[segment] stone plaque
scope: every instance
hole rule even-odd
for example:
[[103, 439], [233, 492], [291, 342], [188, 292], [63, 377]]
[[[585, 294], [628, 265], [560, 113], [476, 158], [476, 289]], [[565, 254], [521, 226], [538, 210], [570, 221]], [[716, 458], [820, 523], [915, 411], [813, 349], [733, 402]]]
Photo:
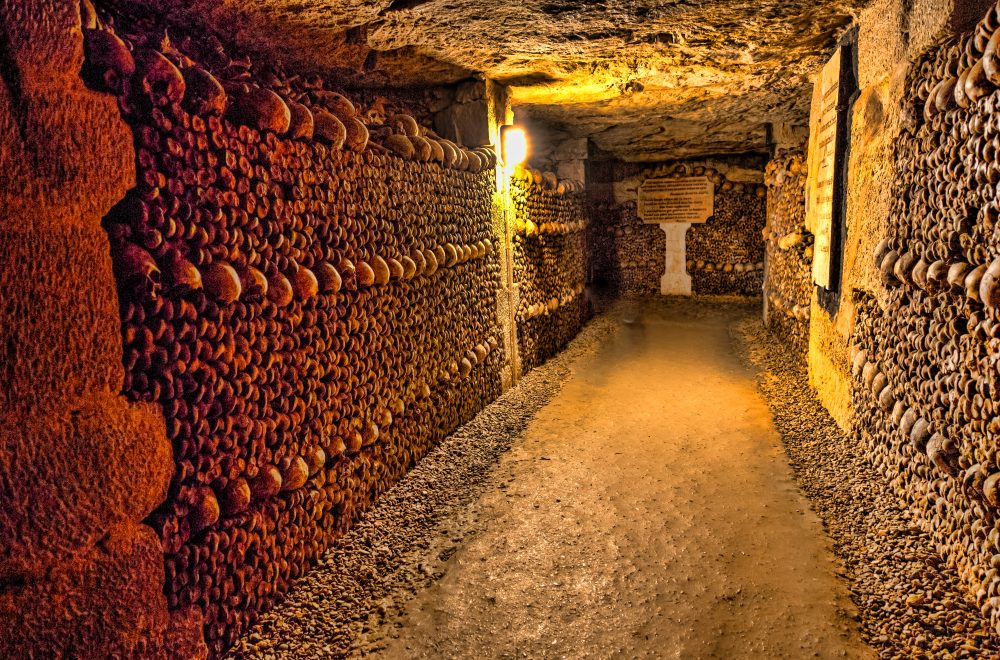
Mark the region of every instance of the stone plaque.
[[813, 262], [813, 279], [816, 284], [829, 289], [831, 281], [834, 183], [836, 173], [835, 166], [838, 135], [838, 108], [840, 92], [841, 52], [839, 47], [828, 63], [823, 67], [814, 86], [810, 117], [810, 134], [808, 154], [808, 173], [806, 227], [815, 235]]
[[644, 223], [653, 224], [687, 223], [703, 223], [714, 214], [714, 184], [706, 177], [645, 179], [640, 186], [638, 192], [638, 214]]

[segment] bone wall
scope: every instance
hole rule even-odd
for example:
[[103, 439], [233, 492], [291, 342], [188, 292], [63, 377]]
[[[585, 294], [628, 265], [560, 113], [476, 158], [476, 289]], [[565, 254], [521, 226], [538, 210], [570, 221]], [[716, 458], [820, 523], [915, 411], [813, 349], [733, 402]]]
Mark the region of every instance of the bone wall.
[[636, 203], [631, 201], [620, 204], [605, 200], [593, 201], [591, 214], [594, 219], [590, 229], [590, 241], [592, 253], [593, 280], [615, 295], [629, 296], [658, 295], [660, 291], [660, 278], [664, 270], [666, 237], [658, 225], [646, 224], [638, 217]]
[[799, 150], [780, 153], [767, 165], [765, 180], [767, 188], [767, 224], [764, 231], [766, 246], [766, 261], [764, 291], [768, 327], [804, 359], [808, 350], [810, 305], [813, 290], [811, 269], [812, 263], [813, 237], [805, 228], [805, 189], [806, 171], [804, 154]]
[[850, 345], [854, 327], [854, 300], [856, 291], [875, 293], [880, 287], [878, 270], [872, 265], [871, 254], [886, 234], [886, 221], [893, 203], [893, 187], [885, 184], [896, 177], [894, 139], [902, 129], [903, 119], [900, 109], [907, 92], [907, 77], [910, 64], [950, 36], [971, 29], [990, 3], [986, 0], [878, 0], [858, 16], [858, 78], [860, 94], [852, 109], [846, 212], [846, 233], [843, 258], [842, 284], [837, 314], [831, 315], [813, 302], [810, 322], [809, 379], [823, 404], [842, 428], [849, 429], [853, 423], [851, 360]]
[[524, 170], [515, 174], [511, 188], [515, 220], [515, 233], [513, 239], [513, 279], [518, 291], [517, 327], [518, 355], [522, 375], [541, 364], [561, 350], [579, 331], [591, 314], [590, 304], [585, 294], [588, 252], [586, 203], [582, 183], [567, 180], [559, 181], [553, 173]]
[[692, 292], [699, 295], [723, 295], [760, 296], [763, 284], [764, 248], [762, 234], [766, 221], [766, 191], [763, 185], [730, 180], [724, 173], [713, 168], [695, 164], [675, 166], [674, 173], [681, 176], [708, 176], [715, 184], [715, 213], [705, 223], [692, 225], [687, 233], [686, 250], [688, 271], [692, 276]]
[[1000, 503], [996, 397], [997, 305], [1000, 300], [1000, 247], [996, 239], [997, 203], [994, 184], [1000, 179], [996, 156], [1000, 94], [991, 78], [1000, 82], [1000, 64], [994, 48], [1000, 41], [1000, 20], [994, 7], [973, 30], [951, 38], [917, 58], [900, 82], [900, 106], [887, 108], [899, 116], [899, 131], [892, 141], [892, 174], [885, 228], [887, 237], [867, 254], [869, 270], [880, 279], [870, 290], [853, 292], [855, 315], [851, 355], [853, 428], [858, 441], [936, 541], [938, 551], [954, 566], [982, 609], [1000, 630], [1000, 523], [995, 510]]
[[221, 654], [261, 611], [268, 610], [373, 500], [439, 441], [498, 395], [506, 362], [496, 304], [501, 275], [495, 217], [495, 156], [487, 149], [470, 150], [440, 138], [417, 122], [401, 101], [382, 98], [358, 106], [319, 78], [291, 76], [227, 54], [218, 42], [163, 41], [152, 25], [103, 15], [97, 28], [84, 32], [89, 53], [83, 76], [94, 86], [118, 98], [135, 153], [136, 184], [103, 220], [113, 255], [120, 304], [123, 393], [129, 401], [159, 404], [174, 457], [174, 470], [165, 502], [147, 519], [163, 543], [166, 602], [170, 610], [200, 620], [210, 653]]
[[692, 292], [697, 295], [726, 295], [759, 296], [763, 285], [764, 245], [762, 234], [766, 220], [765, 190], [760, 159], [756, 157], [666, 163], [656, 166], [642, 166], [620, 163], [598, 170], [612, 183], [591, 199], [593, 221], [591, 233], [593, 280], [617, 295], [659, 295], [665, 264], [666, 236], [658, 224], [644, 224], [637, 212], [637, 193], [643, 179], [688, 176], [707, 176], [713, 180], [715, 192], [715, 213], [706, 223], [692, 225], [686, 235], [687, 272], [692, 276]]

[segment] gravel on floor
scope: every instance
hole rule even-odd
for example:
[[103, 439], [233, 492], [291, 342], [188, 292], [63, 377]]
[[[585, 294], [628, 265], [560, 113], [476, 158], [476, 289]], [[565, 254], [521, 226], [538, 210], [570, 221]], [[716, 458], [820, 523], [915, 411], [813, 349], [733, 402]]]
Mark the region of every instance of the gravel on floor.
[[465, 519], [467, 504], [492, 483], [494, 467], [537, 412], [555, 395], [570, 372], [568, 366], [582, 355], [596, 350], [616, 326], [608, 315], [594, 318], [561, 353], [527, 375], [516, 385], [431, 451], [410, 472], [385, 494], [293, 589], [279, 606], [264, 615], [230, 651], [229, 658], [327, 658], [363, 656], [382, 648], [383, 623], [392, 620], [412, 594], [441, 577], [441, 568], [476, 523]]
[[798, 483], [825, 526], [859, 612], [861, 635], [883, 658], [1000, 658], [1000, 641], [955, 573], [936, 552], [934, 544], [882, 476], [878, 475], [852, 440], [839, 429], [807, 384], [807, 371], [799, 358], [765, 330], [758, 319], [747, 319], [732, 327], [737, 353], [758, 371], [758, 383], [770, 407]]
[[[617, 322], [608, 314], [596, 317], [562, 353], [534, 371], [432, 451], [364, 516], [329, 552], [320, 564], [296, 585], [283, 603], [262, 617], [229, 653], [232, 658], [324, 658], [364, 656], [382, 650], [386, 625], [396, 617], [413, 594], [441, 577], [441, 567], [475, 528], [477, 520], [468, 520], [468, 504], [493, 483], [495, 465], [535, 415], [559, 390], [573, 360], [598, 348]], [[752, 317], [731, 328], [737, 353], [758, 372], [758, 383], [767, 401], [798, 483], [823, 522], [856, 605], [862, 637], [884, 658], [1000, 658], [1000, 640], [962, 585], [905, 506], [830, 417], [808, 386], [805, 366]]]

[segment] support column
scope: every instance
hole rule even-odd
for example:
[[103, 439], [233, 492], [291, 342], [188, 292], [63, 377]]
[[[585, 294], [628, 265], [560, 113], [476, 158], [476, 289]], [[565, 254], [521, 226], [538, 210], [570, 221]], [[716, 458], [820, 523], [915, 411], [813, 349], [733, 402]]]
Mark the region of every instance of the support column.
[[671, 295], [690, 296], [692, 292], [692, 280], [686, 269], [686, 234], [691, 225], [687, 223], [665, 223], [659, 225], [666, 235], [665, 271], [661, 278], [661, 295]]
[[[514, 217], [508, 176], [503, 167], [498, 164], [496, 171], [497, 190], [494, 196], [493, 223], [494, 240], [500, 265], [500, 282], [496, 302], [496, 320], [501, 329], [504, 352], [507, 359], [501, 374], [501, 387], [504, 392], [517, 383], [521, 375], [520, 357], [518, 351], [516, 315], [519, 302], [518, 291], [513, 279], [513, 255]], [[489, 143], [493, 145], [498, 155], [501, 155], [500, 127], [513, 122], [513, 114], [506, 86], [487, 79], [484, 84], [484, 111], [481, 119], [486, 125], [489, 137]]]

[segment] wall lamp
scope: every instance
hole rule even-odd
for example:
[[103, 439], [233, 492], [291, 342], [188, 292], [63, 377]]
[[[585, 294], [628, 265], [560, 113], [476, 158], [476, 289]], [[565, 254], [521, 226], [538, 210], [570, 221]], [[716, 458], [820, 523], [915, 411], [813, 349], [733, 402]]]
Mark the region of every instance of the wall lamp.
[[527, 158], [529, 145], [527, 134], [523, 128], [511, 125], [501, 127], [501, 136], [502, 158], [505, 169], [509, 172], [525, 162]]

